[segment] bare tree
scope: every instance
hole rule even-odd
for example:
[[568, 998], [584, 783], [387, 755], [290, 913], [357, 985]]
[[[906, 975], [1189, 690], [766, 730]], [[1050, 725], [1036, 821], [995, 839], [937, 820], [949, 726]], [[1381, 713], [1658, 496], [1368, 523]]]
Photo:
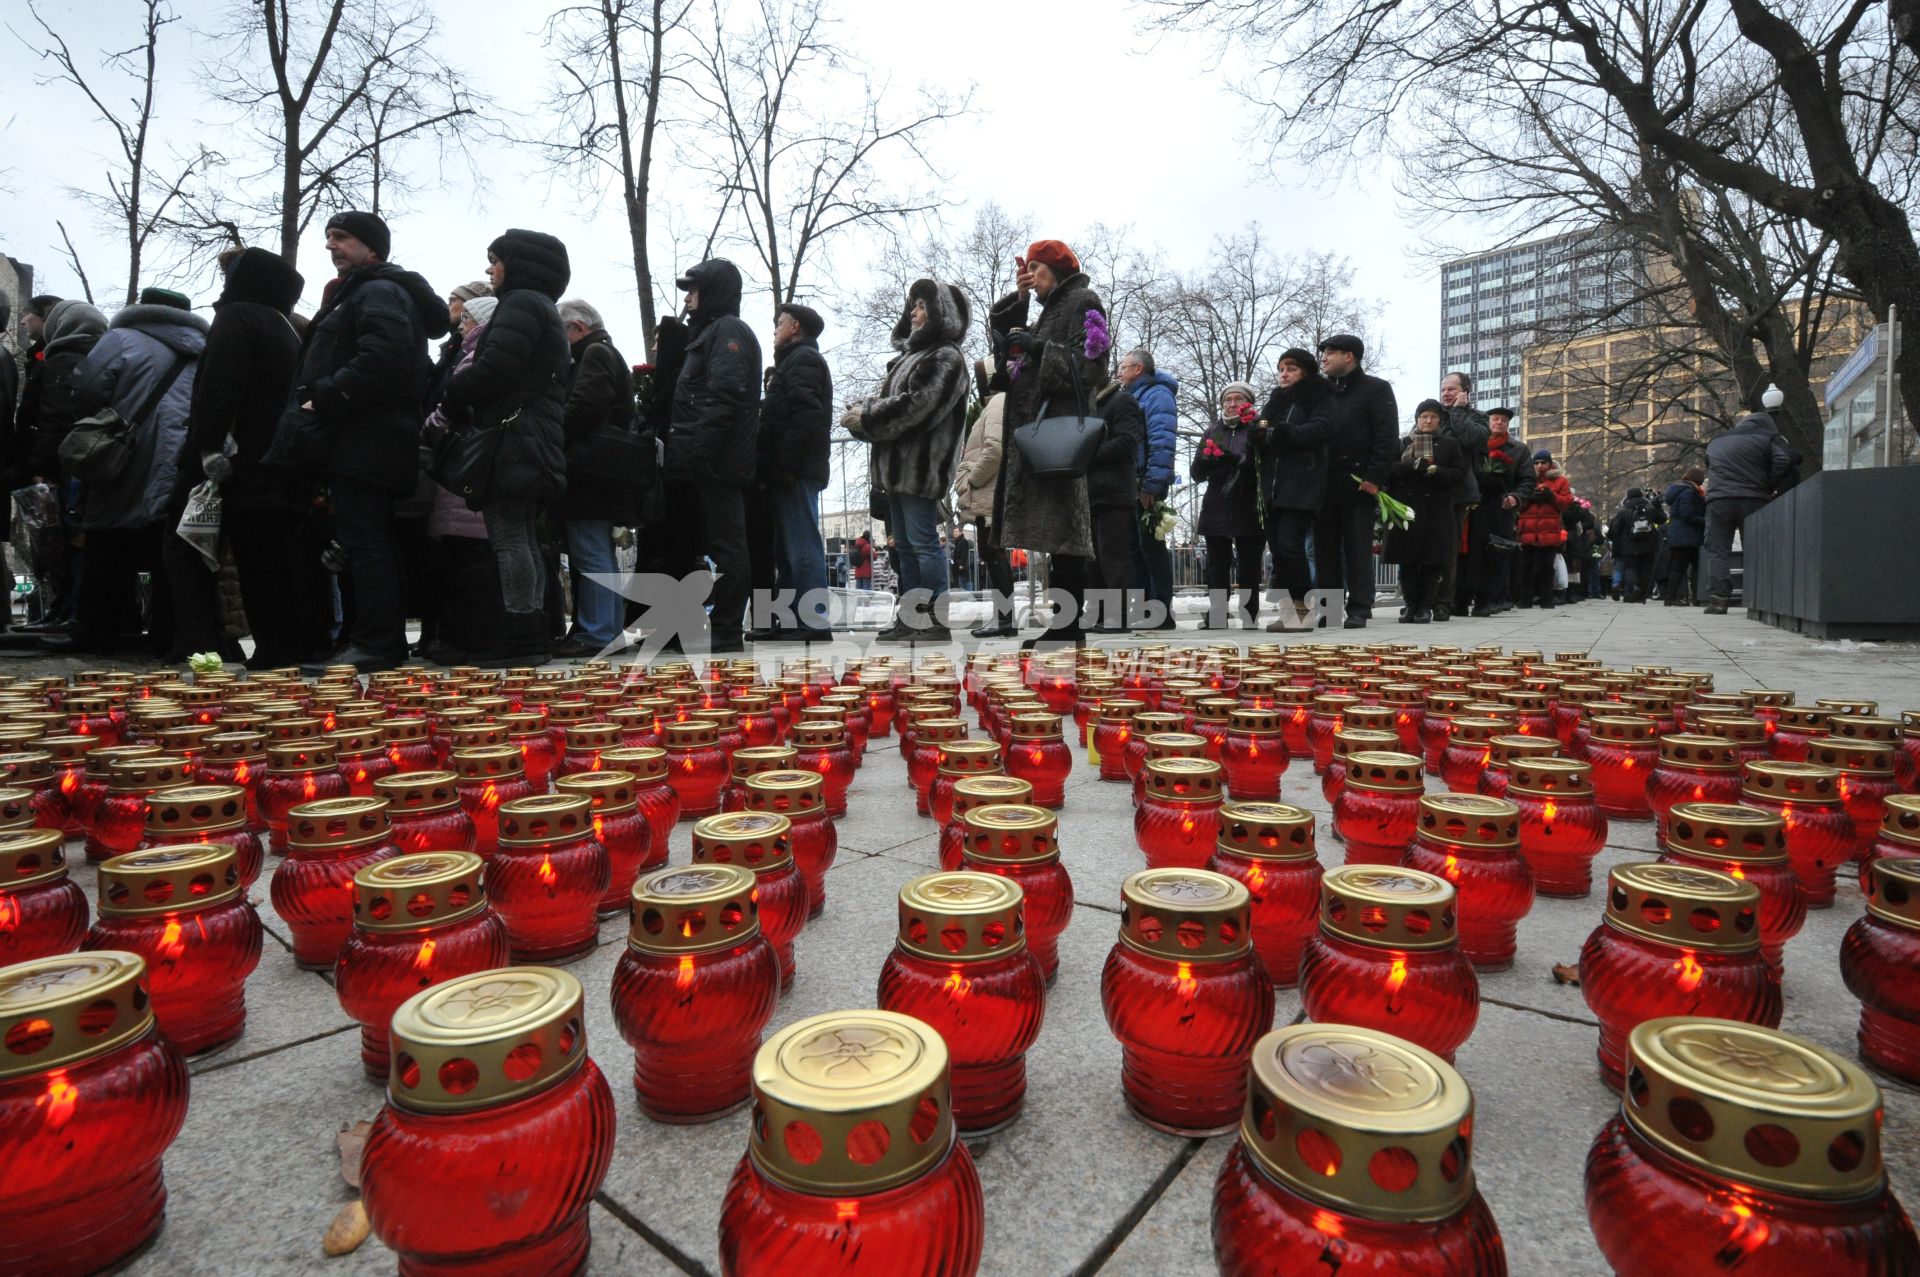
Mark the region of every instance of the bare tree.
[[[171, 210], [188, 184], [221, 160], [203, 146], [195, 154], [156, 173], [152, 148], [161, 31], [179, 19], [165, 0], [144, 0], [139, 40], [131, 46], [101, 55], [102, 73], [84, 71], [66, 38], [50, 25], [31, 2], [27, 10], [40, 30], [40, 42], [22, 41], [55, 69], [45, 82], [69, 85], [86, 98], [99, 120], [113, 132], [117, 154], [108, 161], [104, 192], [67, 188], [123, 234], [128, 259], [124, 304], [131, 304], [138, 298], [150, 242], [166, 225]], [[63, 224], [59, 227], [67, 252], [91, 302], [92, 290]], [[110, 105], [120, 89], [109, 81], [127, 80], [132, 96], [125, 107]]]

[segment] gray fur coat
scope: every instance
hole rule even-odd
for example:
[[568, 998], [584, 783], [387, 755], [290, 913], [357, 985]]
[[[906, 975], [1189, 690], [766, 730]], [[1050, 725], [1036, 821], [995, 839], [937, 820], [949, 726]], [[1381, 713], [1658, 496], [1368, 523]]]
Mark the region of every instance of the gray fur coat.
[[[961, 345], [970, 317], [970, 304], [958, 287], [922, 278], [909, 288], [901, 317], [893, 330], [892, 343], [899, 353], [889, 364], [879, 393], [850, 406], [841, 422], [855, 438], [871, 443], [872, 486], [888, 493], [940, 501], [951, 489], [964, 430], [969, 387]], [[920, 329], [911, 327], [911, 311], [916, 300], [927, 303], [928, 317]]]

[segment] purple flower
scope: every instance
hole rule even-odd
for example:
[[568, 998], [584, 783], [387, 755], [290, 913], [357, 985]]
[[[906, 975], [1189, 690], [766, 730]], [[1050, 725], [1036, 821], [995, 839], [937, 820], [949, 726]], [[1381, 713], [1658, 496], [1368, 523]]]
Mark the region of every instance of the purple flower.
[[1011, 359], [1007, 365], [1007, 372], [1010, 381], [1017, 381], [1023, 372], [1026, 362], [1024, 356]]
[[1112, 340], [1105, 316], [1097, 310], [1090, 309], [1086, 313], [1084, 321], [1085, 340], [1084, 355], [1089, 360], [1102, 358], [1111, 348]]

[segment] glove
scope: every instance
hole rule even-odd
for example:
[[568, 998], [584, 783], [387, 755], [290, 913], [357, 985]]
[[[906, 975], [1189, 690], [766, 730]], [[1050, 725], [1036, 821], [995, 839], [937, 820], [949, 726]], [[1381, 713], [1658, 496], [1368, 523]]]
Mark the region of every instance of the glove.
[[203, 453], [201, 457], [203, 471], [206, 477], [216, 483], [225, 483], [233, 476], [233, 462], [222, 452], [215, 451]]

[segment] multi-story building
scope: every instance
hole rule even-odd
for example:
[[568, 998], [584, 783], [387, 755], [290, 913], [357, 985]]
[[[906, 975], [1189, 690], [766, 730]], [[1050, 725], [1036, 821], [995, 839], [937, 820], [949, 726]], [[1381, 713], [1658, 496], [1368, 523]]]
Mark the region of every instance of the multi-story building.
[[1567, 331], [1576, 316], [1603, 311], [1610, 293], [1611, 263], [1593, 248], [1592, 233], [1574, 232], [1527, 242], [1445, 262], [1442, 268], [1441, 372], [1466, 371], [1474, 378], [1473, 401], [1483, 409], [1501, 404], [1517, 404], [1522, 394], [1522, 354], [1544, 335]]

